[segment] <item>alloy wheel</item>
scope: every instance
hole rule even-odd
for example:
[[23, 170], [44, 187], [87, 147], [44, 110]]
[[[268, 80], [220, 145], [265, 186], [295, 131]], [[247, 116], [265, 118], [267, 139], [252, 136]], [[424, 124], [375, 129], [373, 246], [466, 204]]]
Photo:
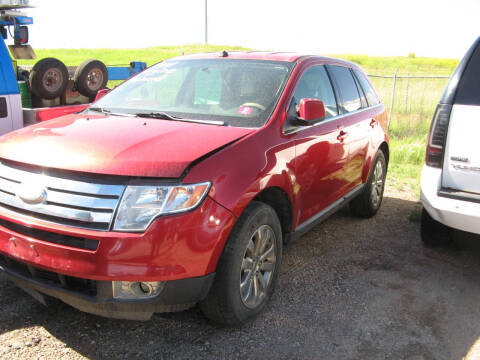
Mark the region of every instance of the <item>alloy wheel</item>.
[[379, 206], [381, 199], [383, 191], [384, 183], [384, 172], [382, 164], [380, 161], [377, 161], [374, 172], [373, 177], [371, 192], [371, 198], [372, 204], [375, 208]]
[[249, 241], [246, 248], [241, 266], [240, 283], [240, 293], [243, 304], [250, 308], [255, 308], [261, 304], [266, 295], [272, 280], [276, 261], [275, 234], [272, 228], [267, 225], [262, 225], [254, 232]]

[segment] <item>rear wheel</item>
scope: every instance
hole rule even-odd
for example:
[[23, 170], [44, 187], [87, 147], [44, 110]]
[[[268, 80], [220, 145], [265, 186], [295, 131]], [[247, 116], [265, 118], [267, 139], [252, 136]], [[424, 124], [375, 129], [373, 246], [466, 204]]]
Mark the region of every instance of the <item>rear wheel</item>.
[[218, 264], [214, 283], [206, 299], [200, 303], [200, 308], [207, 317], [213, 321], [224, 325], [240, 326], [252, 320], [262, 312], [273, 293], [280, 266], [282, 253], [282, 235], [280, 223], [274, 209], [261, 202], [253, 201], [247, 208], [237, 222], [230, 235]]
[[421, 238], [424, 244], [425, 245], [431, 247], [447, 246], [451, 244], [451, 228], [439, 222], [432, 218], [428, 212], [423, 208], [421, 216]]
[[386, 176], [387, 167], [385, 157], [382, 151], [380, 149], [374, 158], [372, 167], [367, 181], [361, 194], [351, 201], [350, 205], [350, 209], [353, 214], [360, 217], [369, 218], [376, 214], [382, 202]]

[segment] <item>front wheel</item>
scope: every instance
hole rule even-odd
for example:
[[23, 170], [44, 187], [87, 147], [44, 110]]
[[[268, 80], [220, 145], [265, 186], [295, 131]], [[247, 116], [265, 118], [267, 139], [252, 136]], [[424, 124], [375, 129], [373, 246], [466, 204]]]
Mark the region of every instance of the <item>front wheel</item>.
[[200, 303], [201, 310], [211, 320], [224, 325], [239, 326], [251, 321], [262, 312], [273, 293], [280, 266], [282, 254], [282, 235], [280, 222], [273, 208], [261, 202], [253, 201], [245, 210], [235, 225], [228, 239], [217, 267], [215, 280], [206, 299]]
[[379, 150], [374, 158], [369, 176], [362, 192], [359, 196], [352, 200], [350, 204], [350, 209], [353, 214], [360, 217], [368, 218], [374, 216], [380, 207], [383, 199], [383, 194], [385, 185], [387, 166], [383, 151]]

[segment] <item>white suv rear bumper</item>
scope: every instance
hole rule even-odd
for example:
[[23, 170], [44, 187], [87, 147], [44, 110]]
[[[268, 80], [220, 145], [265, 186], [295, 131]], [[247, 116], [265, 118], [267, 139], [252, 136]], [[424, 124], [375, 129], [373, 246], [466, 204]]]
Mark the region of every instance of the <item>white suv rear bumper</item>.
[[423, 206], [433, 219], [441, 223], [450, 227], [469, 232], [480, 234], [480, 203], [454, 199], [438, 196], [438, 191], [441, 187], [442, 169], [430, 167], [424, 164], [421, 176], [421, 191], [420, 198]]

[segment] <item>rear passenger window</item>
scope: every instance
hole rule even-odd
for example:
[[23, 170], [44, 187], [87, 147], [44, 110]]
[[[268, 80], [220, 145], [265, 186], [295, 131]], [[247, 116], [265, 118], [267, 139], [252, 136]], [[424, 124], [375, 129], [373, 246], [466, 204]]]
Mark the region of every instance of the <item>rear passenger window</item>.
[[339, 107], [341, 113], [345, 113], [352, 112], [358, 110], [362, 107], [359, 93], [357, 89], [357, 86], [349, 68], [345, 67], [328, 65], [328, 71], [332, 76], [340, 95]]
[[373, 106], [379, 104], [380, 102], [374, 91], [372, 87], [363, 74], [357, 70], [354, 70], [355, 75], [364, 91], [369, 106]]
[[363, 90], [358, 80], [355, 75], [353, 77], [355, 81], [355, 83], [357, 87], [357, 89], [360, 95], [361, 105], [362, 108], [367, 108], [368, 106], [364, 91]]
[[480, 46], [477, 46], [473, 53], [463, 74], [459, 82], [455, 99], [455, 104], [472, 105], [480, 105]]
[[337, 104], [331, 83], [325, 68], [321, 64], [310, 68], [303, 74], [297, 85], [294, 95], [295, 102], [299, 105], [301, 99], [308, 98], [319, 99], [324, 103], [326, 114], [326, 118], [332, 117], [338, 115]]

